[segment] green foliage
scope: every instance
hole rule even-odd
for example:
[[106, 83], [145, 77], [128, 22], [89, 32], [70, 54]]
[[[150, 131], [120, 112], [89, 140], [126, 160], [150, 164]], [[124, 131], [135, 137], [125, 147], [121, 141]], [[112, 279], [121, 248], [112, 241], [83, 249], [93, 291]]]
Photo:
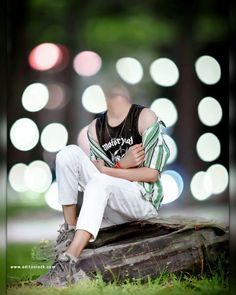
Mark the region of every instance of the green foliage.
[[132, 50], [136, 51], [150, 47], [160, 46], [173, 43], [176, 36], [176, 28], [172, 22], [167, 22], [160, 19], [156, 19], [146, 15], [139, 14], [138, 15], [111, 17], [105, 16], [102, 18], [95, 18], [91, 19], [85, 23], [84, 34], [84, 40], [88, 46], [97, 50], [101, 50], [109, 55], [109, 51], [112, 49], [114, 55], [114, 51], [118, 53], [123, 51]]
[[42, 241], [37, 245], [33, 247], [31, 253], [33, 262], [34, 261], [43, 261], [54, 260], [56, 256], [55, 249], [54, 250], [55, 244], [55, 242], [47, 240], [43, 240], [45, 241]]
[[93, 0], [81, 1], [73, 0], [69, 1], [63, 0], [54, 1], [40, 0], [29, 0], [26, 7], [25, 30], [25, 34], [32, 47], [41, 42], [54, 42], [62, 43], [70, 47], [72, 51], [81, 48], [89, 48], [98, 52], [102, 52], [103, 56], [116, 56], [123, 53], [124, 49], [126, 54], [143, 50], [150, 50], [154, 51], [163, 47], [171, 49], [176, 44], [177, 40], [181, 41], [184, 35], [191, 39], [194, 44], [206, 44], [210, 42], [221, 42], [227, 38], [227, 14], [221, 13], [220, 4], [211, 0], [197, 1], [193, 1], [192, 5], [180, 0], [178, 4], [174, 1], [159, 0], [139, 1], [111, 1]]
[[206, 15], [201, 15], [195, 22], [193, 30], [194, 38], [195, 36], [195, 41], [200, 43], [201, 45], [205, 43], [207, 44], [209, 41], [214, 42], [224, 41], [227, 35], [228, 30], [228, 26], [227, 21], [226, 23], [224, 19], [219, 19], [221, 18], [217, 17]]

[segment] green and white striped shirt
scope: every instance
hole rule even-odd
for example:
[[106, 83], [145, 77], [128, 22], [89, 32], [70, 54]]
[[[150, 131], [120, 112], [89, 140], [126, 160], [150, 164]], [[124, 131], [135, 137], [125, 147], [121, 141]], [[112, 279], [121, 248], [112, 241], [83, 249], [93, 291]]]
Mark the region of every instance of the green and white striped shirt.
[[[162, 120], [158, 120], [145, 131], [142, 136], [142, 142], [145, 153], [145, 159], [140, 167], [148, 167], [159, 171], [160, 175], [170, 155], [170, 151], [164, 139], [162, 130], [165, 126]], [[145, 182], [136, 182], [140, 187], [142, 194], [144, 198], [152, 203], [156, 209], [158, 209], [163, 199], [163, 189], [161, 181], [161, 177], [159, 177], [157, 182], [153, 183]], [[93, 160], [101, 159], [104, 160], [106, 166], [113, 167], [115, 164], [108, 158], [106, 154], [100, 146], [92, 137], [88, 131], [88, 136], [90, 147], [90, 159]]]

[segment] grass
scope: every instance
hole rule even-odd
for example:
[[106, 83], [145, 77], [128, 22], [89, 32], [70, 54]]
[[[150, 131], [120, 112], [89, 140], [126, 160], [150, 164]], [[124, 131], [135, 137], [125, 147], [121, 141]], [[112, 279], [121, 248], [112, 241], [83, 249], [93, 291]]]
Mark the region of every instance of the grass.
[[[52, 261], [38, 262], [32, 261], [32, 250], [35, 244], [8, 244], [7, 251], [7, 285], [18, 285], [19, 283], [24, 284], [36, 278], [40, 275], [45, 273], [47, 270], [45, 269], [51, 265]], [[22, 268], [12, 268], [15, 266], [19, 266]]]
[[94, 281], [84, 282], [78, 285], [73, 285], [63, 289], [37, 287], [33, 287], [30, 282], [41, 274], [45, 273], [47, 269], [14, 269], [10, 267], [13, 265], [36, 265], [40, 267], [44, 266], [45, 267], [49, 266], [52, 262], [33, 262], [31, 258], [31, 251], [34, 245], [32, 244], [11, 244], [8, 246], [7, 261], [7, 269], [8, 295], [55, 295], [53, 294], [67, 295], [129, 295], [133, 294], [138, 295], [207, 295], [220, 295], [229, 294], [227, 277], [224, 270], [221, 265], [220, 265], [207, 276], [193, 276], [183, 273], [177, 276], [177, 275], [167, 273], [163, 273], [157, 278], [153, 280], [150, 279], [147, 283], [143, 284], [138, 280], [126, 282], [122, 284], [112, 283], [104, 283], [99, 275]]

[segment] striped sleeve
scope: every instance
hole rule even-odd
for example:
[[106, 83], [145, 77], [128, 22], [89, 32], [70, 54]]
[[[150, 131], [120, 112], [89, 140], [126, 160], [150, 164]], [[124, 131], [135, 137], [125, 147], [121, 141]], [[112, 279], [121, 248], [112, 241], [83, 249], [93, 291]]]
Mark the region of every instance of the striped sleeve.
[[93, 161], [97, 160], [98, 159], [92, 149], [91, 144], [90, 145], [90, 160]]
[[144, 166], [147, 167], [157, 170], [161, 173], [169, 157], [170, 153], [170, 151], [163, 137], [162, 128], [162, 127], [166, 125], [161, 121], [157, 121], [145, 131], [142, 137], [142, 140], [145, 152], [145, 157]]
[[93, 160], [101, 159], [104, 160], [105, 164], [106, 165], [112, 167], [114, 166], [114, 163], [109, 159], [101, 148], [99, 144], [94, 140], [93, 139], [89, 133], [90, 132], [87, 132], [87, 136], [89, 141], [90, 151], [90, 159]]

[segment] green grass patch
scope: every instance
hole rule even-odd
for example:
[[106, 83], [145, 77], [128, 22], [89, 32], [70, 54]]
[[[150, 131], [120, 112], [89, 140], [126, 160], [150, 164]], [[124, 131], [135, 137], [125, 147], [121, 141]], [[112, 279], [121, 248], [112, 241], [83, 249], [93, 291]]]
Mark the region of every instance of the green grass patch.
[[45, 273], [47, 271], [47, 267], [51, 266], [52, 261], [45, 261], [41, 262], [32, 260], [32, 250], [35, 244], [8, 244], [7, 251], [7, 285], [15, 285], [24, 284], [36, 278], [40, 275]]
[[38, 287], [32, 286], [31, 281], [48, 270], [46, 269], [31, 269], [27, 268], [15, 269], [11, 268], [12, 265], [27, 266], [34, 265], [47, 267], [51, 265], [51, 261], [39, 262], [33, 262], [31, 254], [35, 244], [11, 244], [8, 246], [7, 259], [7, 269], [8, 295], [55, 295], [53, 294], [67, 295], [129, 295], [133, 294], [138, 295], [208, 295], [224, 295], [229, 294], [228, 285], [228, 278], [221, 264], [219, 264], [212, 270], [211, 274], [202, 276], [195, 276], [184, 273], [178, 275], [166, 273], [163, 273], [155, 279], [151, 279], [147, 282], [143, 284], [140, 280], [128, 281], [121, 284], [115, 283], [105, 283], [99, 275], [95, 280], [73, 285], [63, 289]]
[[51, 213], [53, 211], [45, 204], [47, 203], [42, 203], [31, 205], [33, 204], [22, 204], [16, 203], [18, 204], [12, 204], [8, 205], [7, 209], [7, 213], [8, 219], [15, 217], [17, 217], [20, 215], [29, 214], [30, 211], [30, 214], [39, 213], [43, 211], [44, 213], [47, 212]]
[[119, 295], [123, 294], [128, 295], [132, 294], [139, 295], [211, 295], [225, 295], [229, 293], [227, 286], [221, 285], [216, 275], [211, 278], [202, 277], [200, 278], [193, 278], [187, 277], [181, 279], [174, 275], [164, 275], [161, 280], [159, 278], [155, 280], [150, 280], [148, 283], [142, 284], [138, 281], [124, 283], [120, 285], [113, 283], [105, 283], [99, 278], [90, 282], [85, 282], [62, 289], [51, 288], [35, 287], [24, 285], [20, 287], [12, 287], [8, 288], [8, 295], [50, 295], [54, 294], [67, 295]]

